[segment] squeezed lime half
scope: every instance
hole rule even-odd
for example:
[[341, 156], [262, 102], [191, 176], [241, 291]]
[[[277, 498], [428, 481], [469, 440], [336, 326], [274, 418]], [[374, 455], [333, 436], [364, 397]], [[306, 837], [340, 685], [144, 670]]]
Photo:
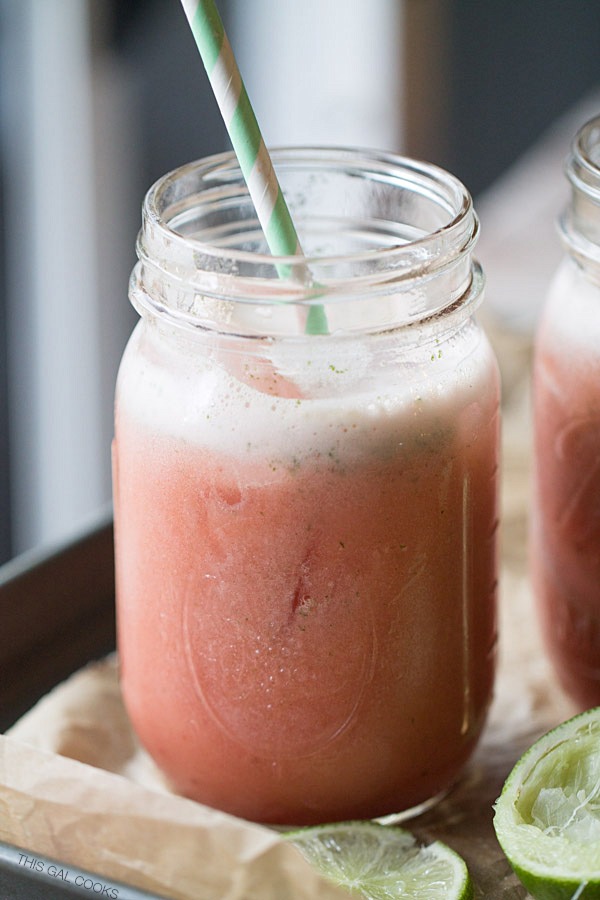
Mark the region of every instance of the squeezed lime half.
[[423, 900], [465, 900], [472, 897], [472, 885], [466, 865], [460, 856], [440, 841], [423, 846], [419, 845], [411, 833], [399, 827], [382, 825], [372, 822], [346, 822], [300, 829], [285, 835], [323, 876], [356, 896], [374, 900], [398, 900], [402, 898], [417, 898]]
[[520, 758], [507, 779], [500, 797], [495, 804], [494, 826], [498, 840], [511, 865], [524, 885], [536, 900], [589, 900], [600, 897], [600, 708], [595, 708], [578, 715], [544, 735]]

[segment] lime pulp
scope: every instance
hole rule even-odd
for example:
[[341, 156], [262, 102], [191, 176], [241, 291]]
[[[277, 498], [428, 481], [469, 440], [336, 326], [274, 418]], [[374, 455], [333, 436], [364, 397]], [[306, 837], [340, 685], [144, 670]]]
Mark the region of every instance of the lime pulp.
[[460, 856], [440, 841], [423, 846], [419, 845], [411, 833], [399, 827], [382, 825], [372, 822], [346, 822], [300, 829], [286, 835], [321, 875], [353, 894], [371, 900], [398, 900], [402, 898], [418, 898], [422, 900], [465, 900], [472, 897], [472, 885], [466, 865]]
[[600, 900], [600, 708], [595, 708], [568, 720], [539, 739], [519, 760], [508, 777], [495, 807], [494, 825], [499, 843], [521, 881], [536, 900]]

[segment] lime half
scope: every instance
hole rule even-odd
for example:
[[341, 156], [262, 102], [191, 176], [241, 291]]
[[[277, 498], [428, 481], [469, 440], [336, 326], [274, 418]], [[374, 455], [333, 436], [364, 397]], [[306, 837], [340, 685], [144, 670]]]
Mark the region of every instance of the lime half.
[[600, 897], [600, 707], [574, 717], [543, 736], [522, 756], [507, 779], [495, 809], [494, 825], [499, 842], [514, 870], [531, 895], [538, 900], [587, 900]]
[[413, 835], [401, 828], [381, 825], [373, 822], [350, 822], [304, 828], [287, 834], [286, 838], [292, 841], [321, 875], [355, 895], [373, 900], [397, 900], [401, 898], [418, 898], [422, 900], [464, 900], [472, 897], [472, 887], [467, 868], [461, 857], [444, 844], [438, 841], [425, 846], [418, 845]]

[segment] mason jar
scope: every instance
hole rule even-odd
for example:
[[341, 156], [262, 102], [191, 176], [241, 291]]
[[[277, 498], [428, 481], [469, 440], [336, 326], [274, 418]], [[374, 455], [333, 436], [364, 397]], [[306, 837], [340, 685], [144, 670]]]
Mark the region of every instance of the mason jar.
[[[119, 650], [123, 693], [131, 721], [143, 745], [179, 793], [251, 820], [299, 824], [395, 814], [423, 808], [452, 786], [476, 744], [489, 707], [494, 673], [499, 392], [498, 366], [474, 314], [482, 298], [483, 276], [472, 255], [479, 227], [469, 194], [458, 180], [436, 167], [383, 153], [306, 148], [277, 150], [272, 156], [306, 256], [283, 258], [269, 256], [236, 159], [227, 153], [187, 165], [159, 179], [146, 196], [130, 299], [141, 317], [123, 357], [117, 385], [114, 466]], [[322, 323], [316, 334], [308, 326], [312, 314]]]
[[565, 167], [571, 190], [570, 202], [559, 224], [565, 255], [552, 283], [536, 337], [534, 375], [535, 493], [531, 539], [531, 564], [533, 581], [545, 642], [563, 687], [581, 709], [600, 704], [600, 117], [587, 123], [576, 136]]

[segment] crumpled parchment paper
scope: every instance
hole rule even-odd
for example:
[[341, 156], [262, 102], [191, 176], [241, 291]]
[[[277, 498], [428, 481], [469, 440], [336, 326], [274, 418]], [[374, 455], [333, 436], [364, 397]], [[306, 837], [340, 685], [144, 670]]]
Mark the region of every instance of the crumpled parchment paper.
[[[110, 717], [115, 710], [110, 684], [116, 684], [114, 664], [88, 668], [45, 699], [9, 737], [0, 736], [0, 839], [37, 854], [179, 900], [307, 900], [318, 897], [330, 900], [347, 895], [320, 879], [292, 845], [285, 843], [275, 831], [239, 819], [163, 791], [151, 778], [145, 779], [153, 787], [146, 787], [125, 775], [103, 770], [103, 749], [110, 768], [131, 738], [125, 733], [122, 749], [115, 734], [104, 741], [121, 717]], [[63, 749], [91, 761], [83, 762], [57, 755]], [[40, 739], [36, 740], [36, 720], [39, 715]]]

